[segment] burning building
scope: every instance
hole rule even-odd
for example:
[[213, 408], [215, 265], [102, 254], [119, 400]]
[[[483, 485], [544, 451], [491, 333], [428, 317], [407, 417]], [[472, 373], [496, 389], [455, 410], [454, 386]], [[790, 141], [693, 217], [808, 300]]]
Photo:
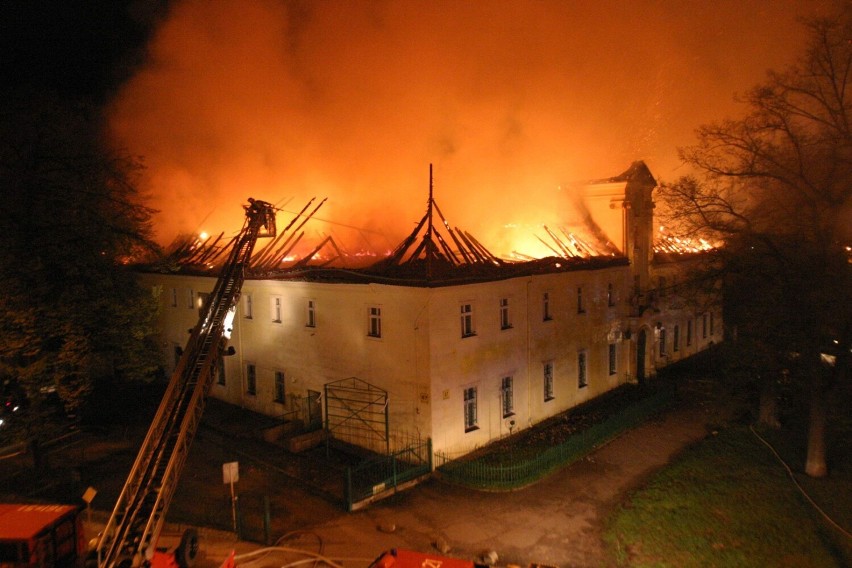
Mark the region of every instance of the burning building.
[[[582, 213], [593, 236], [583, 239], [567, 231], [547, 229], [552, 257], [508, 261], [495, 256], [472, 235], [450, 225], [430, 193], [427, 210], [413, 232], [388, 255], [364, 268], [340, 268], [332, 261], [346, 253], [329, 238], [297, 260], [290, 258], [301, 221], [311, 214], [308, 205], [277, 240], [259, 248], [252, 261], [232, 327], [233, 356], [223, 358], [210, 396], [308, 428], [323, 428], [329, 436], [378, 451], [391, 450], [399, 440], [431, 438], [434, 449], [456, 456], [567, 410], [627, 382], [643, 380], [659, 368], [689, 356], [723, 339], [720, 309], [685, 300], [677, 285], [694, 253], [665, 240], [655, 253], [652, 193], [657, 184], [644, 162], [635, 162], [624, 174], [584, 185]], [[174, 255], [171, 271], [145, 270], [139, 277], [160, 296], [160, 323], [165, 367], [173, 366], [205, 296], [214, 286], [216, 257], [225, 247], [213, 238], [203, 247], [188, 243]], [[315, 261], [318, 251], [330, 249], [329, 260]]]

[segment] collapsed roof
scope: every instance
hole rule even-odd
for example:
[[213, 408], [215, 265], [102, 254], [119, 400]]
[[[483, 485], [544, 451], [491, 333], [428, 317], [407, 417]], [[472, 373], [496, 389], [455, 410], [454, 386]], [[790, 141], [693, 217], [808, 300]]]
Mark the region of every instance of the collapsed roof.
[[[543, 258], [522, 256], [509, 260], [499, 257], [491, 252], [471, 233], [449, 224], [433, 195], [430, 166], [430, 188], [425, 213], [413, 230], [389, 254], [364, 256], [350, 253], [330, 236], [324, 237], [315, 247], [298, 255], [294, 253], [301, 244], [304, 248], [305, 226], [323, 206], [326, 200], [311, 199], [272, 240], [259, 242], [247, 271], [248, 279], [317, 280], [332, 282], [381, 282], [417, 286], [443, 286], [573, 270], [587, 270], [627, 264], [627, 259], [597, 224], [588, 208], [581, 204], [578, 208], [584, 215], [585, 232], [592, 237], [582, 238], [575, 232], [562, 227], [552, 228], [542, 226], [547, 238], [535, 235], [554, 255]], [[227, 240], [222, 233], [213, 239], [185, 235], [174, 243], [163, 258], [148, 266], [149, 270], [216, 275], [236, 237]], [[645, 164], [637, 161], [620, 176], [589, 182], [586, 186], [623, 184], [621, 201], [632, 199], [630, 192], [637, 186], [654, 188], [656, 182]], [[695, 252], [695, 247], [661, 234], [654, 248], [659, 252], [673, 254]]]

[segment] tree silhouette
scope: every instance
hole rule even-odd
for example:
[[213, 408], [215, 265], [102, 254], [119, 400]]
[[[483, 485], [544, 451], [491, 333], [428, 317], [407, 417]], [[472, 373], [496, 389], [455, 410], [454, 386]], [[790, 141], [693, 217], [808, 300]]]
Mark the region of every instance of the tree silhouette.
[[837, 17], [808, 21], [809, 45], [797, 62], [781, 72], [770, 71], [765, 80], [741, 98], [746, 110], [743, 117], [703, 126], [697, 131], [698, 144], [681, 150], [681, 156], [697, 173], [661, 187], [661, 197], [668, 207], [667, 222], [685, 233], [701, 234], [725, 243], [713, 255], [712, 271], [724, 281], [726, 321], [733, 326], [738, 357], [763, 359], [795, 384], [809, 389], [809, 430], [806, 472], [814, 477], [826, 475], [826, 389], [836, 385], [848, 368], [850, 340], [850, 245], [852, 241], [852, 133], [849, 126], [852, 121], [852, 13], [848, 5]]
[[157, 363], [157, 349], [152, 343], [155, 306], [151, 292], [141, 290], [126, 264], [136, 253], [154, 246], [150, 239], [151, 210], [143, 205], [133, 183], [139, 163], [108, 148], [101, 136], [101, 113], [87, 105], [65, 102], [46, 94], [8, 99], [0, 113], [0, 287], [0, 380], [24, 391], [26, 407], [17, 413], [16, 421], [32, 437], [49, 425], [49, 399], [59, 399], [67, 412], [79, 413], [96, 380], [136, 380], [150, 376]]

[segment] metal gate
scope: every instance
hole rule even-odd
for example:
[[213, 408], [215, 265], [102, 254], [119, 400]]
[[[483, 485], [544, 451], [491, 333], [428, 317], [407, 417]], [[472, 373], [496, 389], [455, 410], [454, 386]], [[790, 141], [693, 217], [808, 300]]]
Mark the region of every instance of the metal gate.
[[329, 438], [333, 438], [383, 454], [389, 454], [388, 415], [388, 397], [386, 391], [355, 377], [351, 377], [325, 384], [325, 404], [326, 430]]
[[348, 510], [353, 511], [361, 508], [372, 502], [395, 493], [399, 490], [412, 485], [431, 474], [432, 468], [432, 448], [431, 439], [426, 439], [384, 456], [378, 456], [353, 467], [347, 468], [344, 492], [344, 499]]

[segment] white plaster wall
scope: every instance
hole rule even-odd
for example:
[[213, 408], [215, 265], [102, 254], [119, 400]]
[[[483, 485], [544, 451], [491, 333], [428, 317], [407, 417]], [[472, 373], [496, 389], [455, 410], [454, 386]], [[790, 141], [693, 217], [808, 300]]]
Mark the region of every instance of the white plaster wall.
[[[517, 424], [526, 420], [528, 385], [527, 372], [528, 319], [527, 278], [518, 278], [509, 280], [432, 289], [430, 307], [430, 343], [433, 409], [433, 448], [442, 451], [454, 451], [460, 448], [471, 449], [508, 433], [508, 424], [502, 418], [500, 385], [503, 376], [512, 376], [514, 380], [514, 404]], [[465, 433], [463, 388], [477, 387], [478, 429]], [[473, 307], [475, 336], [461, 338], [461, 308], [462, 303], [471, 303]], [[512, 328], [501, 330], [500, 309], [500, 298], [509, 298]]]
[[[237, 347], [237, 356], [230, 361], [229, 370], [232, 376], [248, 362], [258, 364], [258, 392], [256, 396], [247, 395], [243, 389], [239, 396], [229, 390], [228, 400], [260, 412], [270, 413], [274, 372], [278, 370], [285, 373], [289, 391], [304, 395], [309, 390], [323, 392], [325, 384], [354, 376], [388, 392], [390, 430], [429, 434], [428, 413], [420, 407], [429, 403], [420, 396], [428, 390], [428, 359], [424, 356], [429, 325], [418, 317], [428, 298], [422, 289], [372, 284], [331, 284], [287, 281], [249, 280], [243, 286], [243, 294], [252, 296], [253, 312], [251, 320], [244, 317], [244, 301], [239, 309], [232, 343]], [[372, 306], [380, 307], [382, 314], [382, 338], [368, 337], [368, 309]], [[272, 299], [275, 295], [282, 299], [282, 315], [280, 323], [272, 320]], [[308, 299], [315, 301], [316, 327], [305, 326]]]
[[[434, 289], [431, 307], [432, 332], [431, 337], [433, 412], [433, 448], [454, 455], [464, 453], [509, 433], [509, 420], [515, 420], [515, 431], [550, 417], [615, 387], [627, 379], [629, 350], [622, 339], [629, 267], [619, 266], [605, 269], [567, 272], [446, 288]], [[477, 386], [478, 428], [466, 432], [464, 421], [464, 388]], [[509, 419], [502, 418], [501, 379], [505, 376], [513, 376], [515, 414]], [[461, 338], [460, 305], [466, 302], [474, 303], [477, 336]], [[543, 366], [545, 361], [554, 361], [554, 390], [552, 399], [545, 402]], [[510, 298], [513, 328], [500, 330], [499, 299]], [[583, 349], [587, 355], [587, 387], [578, 387], [578, 354]], [[616, 343], [617, 373], [609, 375], [609, 342]], [[543, 292], [549, 292], [551, 320], [543, 321]], [[582, 286], [585, 313], [577, 314], [577, 289]], [[608, 306], [607, 291], [611, 282], [614, 293], [614, 306]]]
[[[428, 344], [429, 322], [425, 315], [428, 302], [428, 289], [372, 284], [330, 284], [292, 281], [248, 280], [244, 283], [229, 344], [235, 347], [236, 355], [225, 358], [225, 385], [213, 383], [211, 395], [236, 405], [272, 416], [281, 416], [290, 408], [274, 400], [274, 379], [276, 371], [285, 373], [287, 394], [305, 397], [310, 390], [322, 393], [327, 382], [356, 377], [388, 392], [390, 431], [425, 437], [431, 436]], [[169, 372], [173, 369], [173, 345], [184, 345], [188, 337], [186, 331], [196, 324], [198, 312], [182, 305], [170, 306], [170, 288], [177, 288], [179, 299], [192, 292], [211, 291], [215, 282], [213, 278], [145, 274], [140, 276], [149, 286], [162, 285], [160, 322], [164, 361]], [[382, 307], [382, 338], [372, 338], [367, 335], [369, 306]], [[256, 366], [257, 378], [255, 395], [247, 393], [246, 366], [249, 362]], [[315, 304], [316, 326], [307, 328], [307, 302], [310, 298]], [[280, 321], [274, 321], [274, 297], [281, 299]], [[246, 317], [246, 295], [251, 297], [252, 309], [251, 318]]]
[[[165, 372], [170, 374], [175, 368], [174, 346], [183, 349], [189, 337], [189, 331], [198, 323], [199, 313], [199, 292], [210, 293], [215, 282], [213, 279], [193, 276], [139, 273], [140, 284], [153, 290], [156, 289], [159, 300], [158, 327], [160, 334], [160, 345]], [[172, 306], [173, 289], [177, 296], [177, 306]], [[191, 308], [188, 300], [192, 298]]]
[[[704, 337], [702, 316], [671, 295], [658, 311], [646, 311], [641, 317], [629, 317], [632, 276], [627, 264], [594, 270], [579, 270], [457, 286], [426, 288], [383, 285], [259, 280], [245, 281], [231, 339], [237, 355], [225, 358], [226, 385], [213, 384], [211, 396], [267, 415], [281, 416], [289, 406], [274, 401], [274, 372], [285, 372], [287, 395], [306, 396], [309, 390], [323, 393], [326, 383], [354, 376], [389, 392], [390, 432], [433, 438], [433, 448], [456, 456], [508, 434], [510, 418], [516, 431], [560, 413], [630, 380], [636, 357], [636, 333], [643, 325], [649, 332], [647, 374], [722, 339], [722, 317], [714, 311], [713, 332]], [[151, 287], [160, 286], [160, 323], [163, 357], [167, 371], [173, 370], [174, 345], [184, 345], [198, 317], [198, 292], [210, 292], [215, 279], [180, 275], [140, 274], [140, 281]], [[477, 386], [478, 428], [465, 433], [463, 388]], [[503, 418], [501, 399], [501, 378], [513, 376], [514, 416]], [[462, 339], [460, 305], [473, 303], [476, 336]], [[382, 308], [382, 338], [367, 337], [368, 307]], [[554, 361], [553, 400], [544, 400], [543, 362]], [[257, 393], [246, 393], [246, 363], [257, 365]], [[578, 352], [587, 353], [587, 387], [578, 386]], [[511, 329], [501, 329], [500, 299], [509, 298]], [[660, 358], [658, 324], [667, 330], [667, 355]], [[316, 327], [306, 327], [308, 299], [315, 302]], [[680, 349], [674, 353], [671, 344], [674, 324], [681, 326]], [[616, 345], [616, 373], [609, 374], [609, 344]], [[549, 294], [551, 320], [543, 320], [543, 293]], [[281, 321], [273, 321], [273, 298], [281, 298]], [[585, 313], [577, 313], [577, 287], [582, 287]], [[693, 345], [686, 346], [687, 320], [693, 319]], [[252, 318], [245, 317], [245, 296], [252, 297]], [[178, 306], [171, 306], [172, 289], [177, 289]], [[608, 305], [607, 291], [612, 284], [614, 305]], [[193, 310], [186, 306], [191, 289], [194, 299]]]

